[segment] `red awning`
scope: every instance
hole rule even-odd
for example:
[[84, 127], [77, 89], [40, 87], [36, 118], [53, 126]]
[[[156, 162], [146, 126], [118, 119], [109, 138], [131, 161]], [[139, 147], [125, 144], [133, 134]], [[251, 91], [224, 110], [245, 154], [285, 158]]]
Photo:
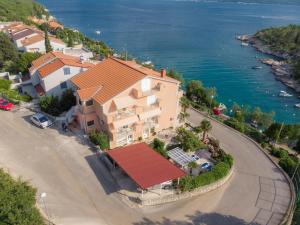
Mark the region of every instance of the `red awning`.
[[146, 189], [162, 183], [183, 177], [187, 174], [169, 161], [153, 150], [145, 143], [140, 143], [108, 151], [107, 153], [123, 170], [129, 177], [137, 183], [137, 185], [144, 189]]

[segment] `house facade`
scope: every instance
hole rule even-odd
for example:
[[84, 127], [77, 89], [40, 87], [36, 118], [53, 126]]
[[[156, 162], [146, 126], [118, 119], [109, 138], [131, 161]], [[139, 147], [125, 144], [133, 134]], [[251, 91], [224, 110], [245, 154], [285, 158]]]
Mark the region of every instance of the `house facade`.
[[167, 76], [164, 69], [160, 73], [142, 66], [132, 61], [125, 61], [113, 58], [108, 58], [94, 67], [85, 72], [73, 77], [71, 80], [77, 90], [78, 107], [77, 118], [81, 128], [87, 133], [93, 130], [105, 131], [109, 135], [110, 141], [110, 147], [113, 148], [133, 143], [135, 141], [149, 138], [153, 133], [166, 129], [179, 126], [178, 116], [181, 110], [179, 102], [183, 93], [180, 89], [180, 82]]
[[42, 56], [36, 60], [32, 62], [32, 66], [30, 69], [30, 77], [32, 84], [35, 88], [36, 91], [39, 96], [46, 95], [60, 96], [66, 89], [74, 87], [70, 81], [71, 78], [76, 75], [87, 70], [88, 69], [95, 65], [91, 63], [77, 57], [66, 55], [60, 52], [51, 52]]

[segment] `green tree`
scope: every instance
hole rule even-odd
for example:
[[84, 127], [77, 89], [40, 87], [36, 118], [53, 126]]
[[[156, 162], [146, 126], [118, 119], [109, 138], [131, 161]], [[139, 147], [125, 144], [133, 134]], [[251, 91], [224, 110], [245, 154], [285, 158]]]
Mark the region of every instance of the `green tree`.
[[92, 131], [89, 136], [91, 141], [94, 143], [94, 144], [99, 146], [101, 150], [104, 150], [109, 149], [110, 145], [109, 140], [109, 138], [107, 134], [103, 132]]
[[70, 47], [74, 47], [74, 43], [72, 35], [69, 35], [68, 37], [68, 41], [67, 46]]
[[278, 141], [276, 140], [280, 141], [282, 139], [281, 132], [282, 128], [282, 124], [278, 123], [273, 123], [265, 132], [265, 134], [269, 139], [273, 141]]
[[251, 114], [251, 120], [254, 122], [258, 123], [261, 119], [263, 113], [262, 112], [260, 108], [259, 107], [255, 107]]
[[299, 154], [300, 152], [300, 136], [294, 149], [294, 150], [298, 152]]
[[168, 76], [179, 81], [181, 84], [181, 86], [183, 86], [185, 81], [184, 80], [183, 76], [179, 73], [175, 71], [172, 69], [171, 70], [167, 72], [167, 76]]
[[209, 121], [205, 119], [202, 121], [201, 122], [200, 126], [203, 132], [203, 141], [207, 139], [207, 133], [212, 130], [212, 126], [210, 122], [211, 121]]
[[59, 98], [55, 96], [44, 96], [40, 98], [40, 107], [42, 111], [54, 116], [59, 116], [62, 112], [60, 106]]
[[18, 60], [18, 52], [16, 47], [7, 35], [2, 32], [0, 32], [0, 69], [1, 67], [3, 71], [6, 71], [13, 72], [14, 70], [13, 64]]
[[63, 111], [67, 111], [72, 107], [76, 105], [76, 96], [74, 94], [72, 89], [68, 89], [66, 90], [62, 93], [62, 95], [60, 101], [60, 106], [62, 110]]
[[194, 151], [204, 146], [203, 145], [203, 144], [198, 138], [192, 131], [189, 131], [181, 127], [177, 129], [177, 134], [176, 139], [181, 145], [184, 151]]
[[264, 112], [261, 116], [260, 120], [258, 121], [259, 127], [260, 125], [263, 129], [267, 129], [274, 121], [275, 112], [271, 111], [273, 112], [265, 113]]
[[49, 38], [48, 31], [47, 29], [44, 30], [45, 36], [45, 48], [47, 53], [53, 51], [53, 49], [50, 42]]
[[43, 219], [38, 210], [35, 206], [36, 204], [36, 193], [37, 191], [26, 182], [22, 181], [20, 178], [15, 180], [7, 173], [0, 169], [0, 224], [6, 225], [44, 225]]
[[28, 70], [31, 65], [32, 61], [33, 61], [39, 57], [40, 57], [40, 55], [39, 53], [35, 53], [25, 52], [23, 53], [22, 53], [17, 63], [17, 70], [22, 73], [28, 73]]
[[190, 101], [184, 96], [182, 97], [181, 97], [180, 101], [181, 107], [183, 112], [185, 113], [190, 106]]
[[167, 153], [165, 149], [165, 143], [159, 139], [157, 138], [155, 138], [152, 143], [151, 146], [153, 149], [164, 157], [166, 158], [168, 157]]

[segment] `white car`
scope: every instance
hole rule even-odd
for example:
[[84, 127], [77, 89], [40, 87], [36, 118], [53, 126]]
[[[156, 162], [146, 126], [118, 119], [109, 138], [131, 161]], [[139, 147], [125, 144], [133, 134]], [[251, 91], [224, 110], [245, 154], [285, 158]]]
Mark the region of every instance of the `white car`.
[[53, 122], [46, 116], [40, 113], [39, 113], [32, 115], [30, 118], [30, 119], [33, 123], [39, 127], [40, 127], [44, 129], [53, 125]]

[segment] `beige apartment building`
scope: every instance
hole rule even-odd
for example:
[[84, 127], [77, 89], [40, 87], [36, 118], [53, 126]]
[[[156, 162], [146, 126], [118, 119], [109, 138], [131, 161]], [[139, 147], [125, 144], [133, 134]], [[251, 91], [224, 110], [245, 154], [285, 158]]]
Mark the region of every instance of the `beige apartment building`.
[[180, 112], [180, 99], [183, 93], [180, 89], [180, 82], [165, 75], [167, 71], [162, 69], [160, 73], [140, 65], [133, 61], [125, 61], [114, 58], [109, 58], [86, 71], [75, 76], [71, 80], [77, 91], [78, 105], [77, 120], [86, 133], [97, 130], [106, 132], [110, 138], [110, 147], [113, 148], [133, 143], [134, 141], [147, 139], [154, 133], [162, 130], [179, 126], [178, 116]]

